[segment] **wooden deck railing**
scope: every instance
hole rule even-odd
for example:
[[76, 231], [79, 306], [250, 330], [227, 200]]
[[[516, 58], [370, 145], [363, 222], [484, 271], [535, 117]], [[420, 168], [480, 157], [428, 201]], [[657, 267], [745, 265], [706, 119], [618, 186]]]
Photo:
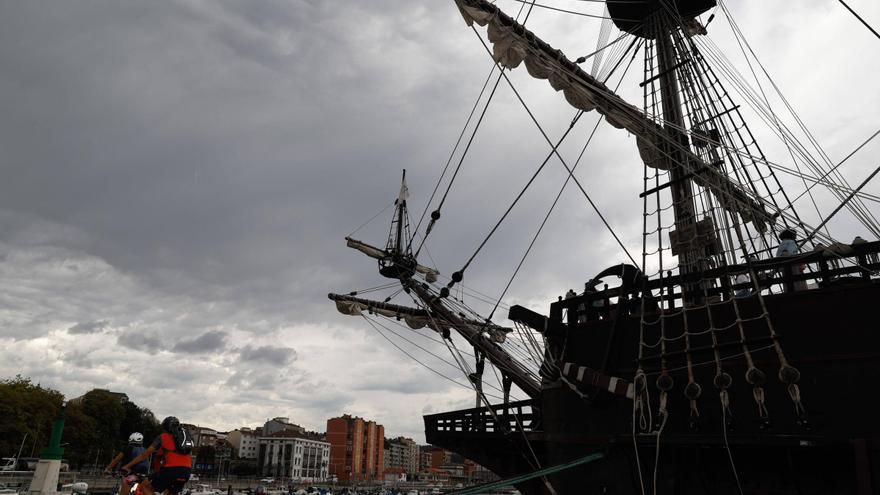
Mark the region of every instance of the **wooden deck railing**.
[[424, 416], [426, 435], [457, 433], [479, 433], [503, 435], [510, 432], [527, 431], [534, 431], [538, 421], [538, 416], [533, 407], [535, 403], [533, 400], [525, 400], [512, 403], [492, 405], [491, 410], [485, 407], [461, 410]]

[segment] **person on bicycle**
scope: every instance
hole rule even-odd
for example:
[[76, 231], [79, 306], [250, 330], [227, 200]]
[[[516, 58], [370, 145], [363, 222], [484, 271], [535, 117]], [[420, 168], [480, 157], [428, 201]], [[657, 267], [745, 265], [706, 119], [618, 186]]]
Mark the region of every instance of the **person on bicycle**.
[[[110, 474], [113, 468], [118, 464], [125, 466], [145, 451], [143, 444], [143, 435], [139, 432], [134, 432], [129, 436], [127, 446], [112, 459], [111, 463], [104, 469], [105, 473]], [[122, 478], [119, 490], [119, 495], [126, 495], [129, 493], [131, 484], [138, 479], [139, 476], [146, 476], [148, 471], [148, 463], [145, 458], [143, 461], [133, 464], [131, 468], [131, 472]]]
[[139, 462], [146, 460], [153, 452], [159, 452], [163, 457], [163, 462], [161, 468], [158, 472], [153, 472], [150, 476], [141, 486], [144, 495], [155, 495], [155, 493], [163, 494], [167, 492], [175, 495], [179, 494], [184, 485], [189, 479], [192, 467], [192, 455], [177, 452], [173, 434], [181, 425], [176, 417], [170, 416], [164, 419], [162, 423], [163, 432], [137, 457], [123, 466], [121, 470], [126, 471]]

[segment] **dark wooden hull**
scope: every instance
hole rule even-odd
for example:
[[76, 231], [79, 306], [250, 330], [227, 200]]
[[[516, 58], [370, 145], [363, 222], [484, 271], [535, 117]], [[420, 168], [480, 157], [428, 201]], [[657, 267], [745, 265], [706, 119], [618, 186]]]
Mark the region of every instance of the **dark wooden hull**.
[[[879, 282], [865, 279], [852, 284], [769, 296], [763, 298], [787, 359], [802, 373], [799, 385], [808, 422], [799, 419], [785, 385], [778, 379], [779, 361], [767, 336], [766, 325], [757, 320], [745, 325], [746, 340], [757, 367], [768, 376], [764, 388], [769, 419], [760, 418], [752, 387], [745, 380], [746, 367], [739, 332], [734, 328], [717, 333], [725, 371], [734, 378], [730, 391], [731, 417], [723, 416], [718, 392], [712, 384], [716, 371], [710, 334], [691, 337], [690, 346], [695, 380], [704, 390], [697, 403], [700, 416], [695, 422], [683, 390], [687, 380], [683, 339], [668, 342], [666, 366], [675, 382], [668, 399], [668, 418], [660, 437], [650, 433], [636, 435], [634, 446], [632, 400], [599, 392], [586, 401], [561, 382], [546, 383], [538, 400], [518, 405], [532, 405], [535, 411], [518, 416], [510, 411], [509, 432], [485, 423], [492, 420], [475, 410], [425, 416], [427, 440], [477, 461], [504, 477], [531, 472], [537, 463], [545, 467], [603, 451], [605, 459], [549, 477], [557, 493], [640, 493], [637, 464], [641, 464], [646, 493], [653, 493], [654, 464], [657, 459], [657, 493], [738, 493], [731, 456], [745, 493], [861, 494], [880, 493], [880, 401], [877, 397], [880, 368]], [[608, 355], [606, 372], [631, 381], [636, 371], [640, 318], [629, 316], [570, 325], [562, 361], [598, 368]], [[652, 413], [657, 415], [659, 391], [655, 383], [661, 361], [644, 360]], [[732, 304], [720, 304], [711, 310], [716, 329], [736, 321]], [[744, 318], [762, 313], [757, 297], [740, 303], [740, 316]], [[708, 315], [689, 310], [687, 323], [691, 329], [708, 328]], [[523, 493], [548, 493], [537, 480], [519, 487]], [[669, 318], [666, 336], [674, 336], [684, 322]], [[724, 419], [730, 420], [725, 442]]]

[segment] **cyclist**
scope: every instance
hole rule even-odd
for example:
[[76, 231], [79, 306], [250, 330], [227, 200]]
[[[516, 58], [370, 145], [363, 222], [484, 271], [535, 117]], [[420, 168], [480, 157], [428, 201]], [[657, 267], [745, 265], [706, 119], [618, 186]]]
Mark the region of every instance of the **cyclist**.
[[163, 462], [160, 470], [151, 474], [149, 478], [141, 486], [144, 495], [151, 495], [168, 493], [176, 495], [180, 493], [184, 485], [189, 479], [192, 467], [192, 455], [177, 452], [173, 434], [181, 426], [177, 417], [169, 416], [164, 419], [162, 423], [163, 432], [137, 457], [121, 468], [124, 472], [129, 470], [136, 464], [145, 460], [155, 452], [159, 452], [163, 457]]
[[[118, 464], [125, 466], [143, 453], [145, 450], [143, 446], [143, 435], [139, 432], [134, 432], [129, 436], [127, 446], [113, 458], [111, 462], [104, 471], [109, 475], [112, 471], [113, 467]], [[148, 461], [145, 459], [137, 463], [133, 463], [131, 467], [131, 472], [122, 478], [119, 490], [119, 495], [126, 495], [129, 493], [131, 484], [135, 482], [141, 476], [146, 476], [148, 469]]]

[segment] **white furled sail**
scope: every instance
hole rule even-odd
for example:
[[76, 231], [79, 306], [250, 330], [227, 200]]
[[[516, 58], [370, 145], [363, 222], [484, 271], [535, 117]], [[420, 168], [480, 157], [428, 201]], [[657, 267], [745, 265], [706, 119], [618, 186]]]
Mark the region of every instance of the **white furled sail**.
[[[374, 259], [381, 260], [389, 258], [391, 255], [386, 251], [349, 237], [346, 237], [346, 245], [361, 252]], [[435, 282], [440, 273], [435, 269], [418, 264], [416, 264], [414, 270], [423, 275], [428, 282]], [[408, 194], [406, 187], [402, 186], [400, 195]]]
[[586, 112], [596, 110], [615, 128], [624, 129], [635, 135], [640, 156], [644, 163], [650, 167], [665, 169], [676, 165], [675, 155], [681, 157], [680, 162], [695, 183], [712, 191], [724, 208], [740, 214], [744, 220], [753, 222], [758, 229], [763, 231], [772, 218], [765, 208], [763, 200], [755, 197], [715, 168], [706, 163], [686, 146], [673, 139], [668, 131], [646, 116], [640, 109], [624, 100], [600, 81], [583, 71], [560, 51], [553, 48], [486, 0], [454, 0], [469, 27], [475, 24], [487, 27], [488, 37], [493, 46], [493, 59], [504, 68], [513, 69], [524, 63], [530, 75], [539, 79], [546, 79], [556, 91], [562, 91], [566, 101], [574, 107]]

